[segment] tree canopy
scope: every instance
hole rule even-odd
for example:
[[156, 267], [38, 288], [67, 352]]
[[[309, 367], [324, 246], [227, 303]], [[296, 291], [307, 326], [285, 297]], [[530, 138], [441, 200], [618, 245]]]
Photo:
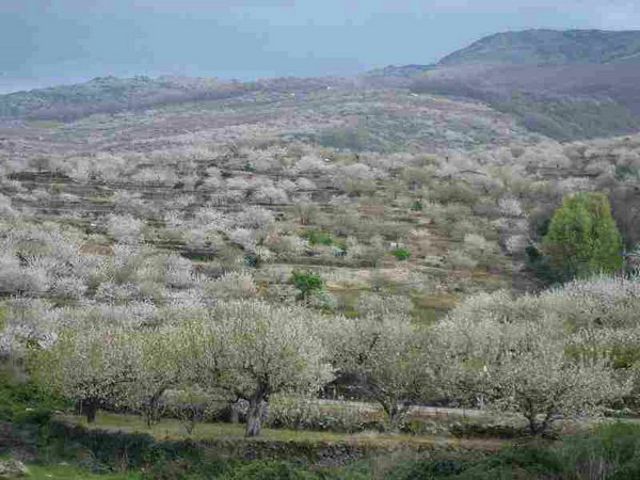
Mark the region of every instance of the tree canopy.
[[553, 216], [547, 233], [543, 241], [543, 249], [550, 259], [550, 266], [561, 280], [568, 280], [575, 277], [584, 277], [599, 273], [611, 273], [621, 269], [623, 265], [622, 251], [623, 247], [622, 239], [612, 215], [609, 200], [603, 193], [577, 193], [565, 198], [561, 207], [557, 209]]

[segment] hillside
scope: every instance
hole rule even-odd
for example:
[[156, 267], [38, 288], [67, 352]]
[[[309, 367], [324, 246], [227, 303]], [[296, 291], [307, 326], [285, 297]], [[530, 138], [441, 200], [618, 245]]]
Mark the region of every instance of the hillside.
[[[416, 95], [403, 88], [340, 85], [333, 86], [323, 79], [282, 79], [259, 83], [260, 87], [238, 84], [219, 98], [211, 97], [195, 98], [199, 90], [189, 90], [191, 98], [171, 97], [168, 103], [150, 95], [146, 99], [154, 104], [143, 107], [141, 103], [145, 97], [138, 97], [139, 107], [128, 109], [123, 105], [116, 111], [100, 111], [111, 103], [70, 100], [68, 104], [53, 103], [39, 111], [51, 114], [11, 120], [0, 121], [0, 144], [15, 157], [25, 153], [64, 151], [91, 152], [100, 149], [118, 150], [124, 147], [144, 151], [183, 144], [192, 137], [218, 141], [223, 143], [262, 138], [305, 141], [321, 146], [358, 151], [392, 152], [425, 150], [432, 152], [450, 148], [471, 149], [484, 145], [504, 145], [515, 139], [525, 142], [534, 142], [538, 138], [516, 123], [512, 117], [475, 102], [454, 100], [430, 95]], [[85, 113], [78, 118], [64, 116], [67, 111], [77, 108]], [[77, 90], [89, 90], [95, 82], [78, 86]], [[70, 90], [62, 87], [54, 90], [61, 95]], [[125, 86], [128, 80], [119, 80]]]
[[569, 30], [565, 31], [547, 30], [528, 30], [524, 31], [500, 33], [483, 38], [469, 46], [444, 57], [438, 65], [445, 66], [479, 64], [486, 65], [504, 64], [511, 65], [560, 65], [626, 63], [640, 63], [640, 31]]
[[276, 94], [284, 92], [308, 92], [336, 85], [337, 81], [329, 78], [323, 79], [273, 79], [247, 83], [225, 82], [212, 78], [163, 77], [153, 79], [145, 76], [139, 76], [131, 78], [100, 77], [84, 83], [14, 93], [0, 96], [0, 118], [52, 119], [67, 121], [72, 120], [96, 113], [114, 113], [188, 102], [213, 100], [237, 97], [252, 92], [262, 92]]
[[501, 112], [512, 115], [518, 119], [520, 125], [530, 130], [558, 140], [565, 141], [620, 135], [640, 130], [640, 66], [631, 64], [605, 65], [575, 65], [555, 66], [509, 65], [488, 66], [482, 65], [442, 67], [414, 80], [411, 89], [417, 93], [426, 93], [480, 101]]
[[411, 91], [480, 101], [501, 112], [515, 117], [521, 126], [557, 140], [568, 141], [632, 133], [640, 130], [640, 67], [638, 63], [640, 48], [640, 32], [568, 31], [532, 30], [497, 34], [483, 39], [442, 59], [437, 68], [413, 76]]
[[453, 101], [477, 101], [513, 118], [524, 129], [561, 141], [569, 141], [627, 134], [640, 131], [640, 31], [615, 32], [591, 30], [529, 30], [496, 34], [481, 39], [467, 47], [447, 55], [435, 65], [392, 66], [372, 71], [362, 77], [365, 83], [381, 88], [407, 88], [415, 93], [449, 97]]

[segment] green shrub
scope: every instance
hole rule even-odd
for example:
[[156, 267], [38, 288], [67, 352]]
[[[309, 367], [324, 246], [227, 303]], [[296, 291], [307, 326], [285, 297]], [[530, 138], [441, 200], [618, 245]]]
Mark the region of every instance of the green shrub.
[[0, 421], [23, 424], [28, 423], [41, 425], [45, 425], [49, 420], [54, 411], [66, 409], [70, 406], [68, 402], [47, 393], [37, 386], [29, 382], [20, 382], [13, 379], [9, 373], [5, 371], [0, 371]]
[[545, 475], [551, 475], [561, 473], [565, 467], [562, 461], [557, 455], [555, 449], [535, 444], [519, 447], [509, 448], [481, 463], [477, 469], [470, 469], [467, 473], [466, 478], [474, 478], [473, 475], [474, 470], [480, 471], [485, 470], [489, 472], [493, 471], [497, 472], [501, 472], [512, 468], [535, 475], [533, 478], [539, 478]]
[[441, 478], [447, 478], [454, 477], [462, 473], [466, 467], [463, 462], [455, 460], [441, 460], [437, 461], [431, 460], [424, 460], [413, 462], [404, 462], [394, 469], [388, 477], [389, 480], [418, 480], [423, 479], [427, 480]]
[[394, 257], [398, 260], [400, 261], [404, 261], [408, 260], [411, 256], [411, 252], [408, 250], [404, 248], [399, 248], [395, 249], [391, 252]]
[[615, 173], [616, 179], [620, 181], [631, 180], [640, 180], [640, 168], [638, 167], [622, 165], [617, 165], [615, 169]]
[[319, 230], [310, 230], [303, 233], [302, 237], [307, 239], [310, 245], [315, 246], [320, 245], [328, 247], [334, 247], [334, 256], [344, 256], [347, 251], [346, 241], [343, 239], [337, 238], [339, 239], [334, 238], [333, 235], [325, 231]]
[[145, 471], [143, 478], [146, 480], [174, 480], [193, 479], [191, 480], [217, 479], [233, 470], [233, 463], [225, 460], [217, 460], [208, 459], [204, 462], [202, 459], [186, 458], [178, 458], [168, 461], [161, 459], [151, 464]]
[[[572, 479], [585, 478], [602, 478], [618, 480], [640, 479], [640, 425], [625, 423], [617, 423], [602, 427], [590, 432], [565, 438], [561, 443], [550, 444], [545, 442], [539, 442], [507, 448], [497, 453], [482, 457], [478, 457], [466, 452], [462, 458], [417, 460], [398, 462], [384, 478], [392, 480], [432, 480], [444, 478], [454, 480], [510, 480], [516, 478], [524, 480], [536, 480], [542, 478]], [[592, 476], [594, 472], [601, 472], [597, 477]]]
[[303, 236], [308, 240], [311, 245], [320, 245], [331, 246], [334, 242], [332, 235], [329, 233], [318, 230], [311, 230], [304, 233]]
[[284, 462], [264, 461], [255, 461], [238, 467], [227, 473], [219, 477], [220, 480], [307, 480], [320, 479], [317, 475], [299, 467]]
[[640, 478], [640, 425], [620, 422], [601, 427], [587, 434], [574, 436], [566, 439], [558, 454], [563, 462], [577, 472], [581, 472], [593, 465], [604, 465], [609, 473], [605, 478], [618, 480]]
[[293, 271], [290, 281], [300, 292], [300, 298], [305, 300], [309, 298], [312, 293], [321, 291], [324, 287], [324, 280], [319, 276], [321, 275], [312, 272], [304, 271]]

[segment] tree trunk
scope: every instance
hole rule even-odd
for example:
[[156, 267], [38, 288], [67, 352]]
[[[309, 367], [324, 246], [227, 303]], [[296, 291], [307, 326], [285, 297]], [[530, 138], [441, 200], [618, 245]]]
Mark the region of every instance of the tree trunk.
[[160, 418], [159, 404], [160, 400], [166, 389], [163, 387], [155, 392], [147, 401], [143, 408], [144, 415], [146, 420], [147, 426], [149, 428], [154, 424], [159, 422]]
[[261, 431], [261, 424], [264, 413], [265, 412], [266, 402], [263, 395], [257, 394], [249, 400], [249, 406], [247, 414], [247, 419], [245, 437], [256, 437], [260, 435]]
[[405, 408], [400, 406], [397, 401], [380, 401], [381, 405], [383, 406], [383, 410], [386, 414], [388, 419], [388, 425], [390, 430], [394, 432], [399, 430], [400, 424], [406, 412]]
[[240, 420], [239, 416], [239, 412], [238, 409], [234, 403], [231, 407], [230, 420], [231, 424], [238, 424]]
[[544, 425], [541, 425], [537, 420], [537, 416], [535, 412], [530, 412], [525, 414], [525, 417], [528, 421], [530, 434], [534, 437], [543, 433]]
[[83, 399], [80, 406], [82, 412], [86, 417], [88, 423], [95, 423], [98, 407], [98, 402], [94, 399]]
[[232, 424], [237, 424], [241, 422], [241, 417], [245, 415], [246, 400], [240, 398], [233, 402], [230, 406], [230, 420]]

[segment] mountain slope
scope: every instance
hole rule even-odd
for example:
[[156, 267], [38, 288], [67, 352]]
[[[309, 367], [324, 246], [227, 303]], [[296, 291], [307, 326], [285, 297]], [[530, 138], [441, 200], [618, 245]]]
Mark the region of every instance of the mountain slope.
[[458, 98], [468, 98], [486, 103], [496, 110], [513, 115], [525, 128], [562, 141], [566, 141], [625, 134], [640, 130], [640, 31], [612, 32], [589, 30], [556, 31], [550, 30], [530, 30], [521, 32], [506, 32], [486, 37], [442, 59], [436, 68], [414, 77], [410, 88], [415, 92], [442, 95]]
[[547, 30], [528, 30], [524, 31], [500, 33], [483, 38], [469, 46], [444, 57], [438, 64], [445, 66], [478, 64], [547, 65], [597, 64], [618, 63], [640, 63], [640, 31], [569, 30], [565, 31]]
[[626, 64], [610, 64], [606, 65], [576, 65], [554, 66], [518, 65], [480, 65], [441, 67], [427, 75], [415, 79], [411, 87], [414, 92], [440, 95], [478, 100], [501, 112], [513, 115], [528, 129], [562, 141], [620, 135], [640, 130], [640, 65]]
[[217, 100], [238, 97], [254, 92], [278, 95], [291, 92], [304, 93], [325, 89], [339, 84], [338, 80], [329, 78], [317, 79], [303, 79], [289, 78], [262, 80], [248, 83], [225, 82], [212, 78], [168, 77], [150, 78], [143, 75], [131, 78], [100, 77], [84, 83], [14, 93], [0, 96], [0, 118], [14, 118], [72, 120], [96, 113], [112, 113], [137, 110], [187, 102]]

